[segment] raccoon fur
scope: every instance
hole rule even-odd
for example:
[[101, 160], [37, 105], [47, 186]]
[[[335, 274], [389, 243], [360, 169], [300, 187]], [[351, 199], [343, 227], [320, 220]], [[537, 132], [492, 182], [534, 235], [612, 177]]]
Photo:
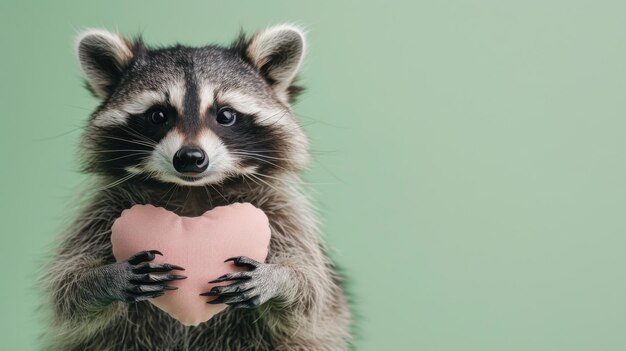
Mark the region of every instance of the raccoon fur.
[[[48, 350], [347, 350], [351, 342], [351, 317], [342, 286], [342, 279], [326, 254], [313, 209], [299, 175], [308, 163], [308, 141], [290, 107], [300, 88], [294, 84], [305, 52], [305, 38], [302, 30], [293, 25], [279, 25], [262, 30], [248, 38], [242, 34], [231, 46], [188, 47], [180, 45], [158, 48], [145, 46], [141, 39], [130, 40], [105, 30], [87, 30], [78, 37], [76, 51], [87, 87], [101, 102], [86, 125], [79, 149], [81, 163], [92, 182], [72, 223], [61, 238], [50, 262], [46, 266], [41, 282], [49, 298], [44, 307], [49, 311], [49, 324], [43, 339]], [[264, 264], [241, 256], [236, 263], [248, 268], [244, 289], [235, 289], [243, 280], [235, 280], [211, 293], [230, 307], [197, 327], [184, 326], [151, 304], [148, 300], [166, 293], [170, 281], [181, 278], [184, 273], [175, 265], [149, 263], [157, 252], [144, 250], [125, 262], [117, 262], [112, 255], [110, 237], [112, 224], [122, 211], [136, 204], [153, 204], [186, 216], [197, 216], [214, 207], [248, 201], [267, 213], [272, 233], [269, 254]]]

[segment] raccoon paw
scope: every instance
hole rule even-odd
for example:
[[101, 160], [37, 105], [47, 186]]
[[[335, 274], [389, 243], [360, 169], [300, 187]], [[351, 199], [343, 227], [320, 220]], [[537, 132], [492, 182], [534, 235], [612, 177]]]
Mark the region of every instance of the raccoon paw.
[[161, 296], [168, 290], [175, 290], [179, 288], [167, 286], [167, 283], [176, 280], [185, 279], [186, 276], [168, 273], [174, 270], [185, 270], [182, 267], [168, 263], [160, 264], [148, 263], [154, 259], [156, 254], [162, 255], [158, 250], [151, 250], [149, 251], [142, 251], [132, 256], [124, 262], [117, 263], [117, 275], [118, 275], [115, 298], [131, 303]]
[[236, 266], [248, 268], [250, 271], [230, 273], [209, 282], [210, 284], [228, 281], [235, 281], [229, 285], [213, 287], [210, 291], [200, 294], [203, 296], [216, 296], [217, 298], [206, 303], [217, 304], [223, 303], [235, 308], [253, 308], [257, 307], [278, 295], [280, 291], [280, 287], [284, 285], [287, 275], [284, 267], [274, 264], [261, 263], [244, 256], [228, 258], [225, 262], [232, 261]]

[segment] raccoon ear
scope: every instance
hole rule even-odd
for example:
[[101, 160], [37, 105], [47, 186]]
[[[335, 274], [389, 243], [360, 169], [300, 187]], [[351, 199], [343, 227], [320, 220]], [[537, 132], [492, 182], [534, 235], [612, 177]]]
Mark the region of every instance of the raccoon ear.
[[90, 29], [81, 33], [76, 40], [76, 54], [87, 83], [88, 89], [97, 97], [104, 100], [110, 95], [119, 81], [124, 70], [132, 60], [133, 56], [133, 45], [125, 38], [118, 34], [109, 32], [105, 30], [94, 29]]
[[245, 47], [245, 54], [252, 64], [257, 68], [270, 84], [278, 97], [284, 101], [291, 101], [299, 91], [301, 89], [293, 85], [295, 79], [303, 59], [305, 51], [305, 36], [303, 30], [293, 25], [277, 25], [255, 33]]

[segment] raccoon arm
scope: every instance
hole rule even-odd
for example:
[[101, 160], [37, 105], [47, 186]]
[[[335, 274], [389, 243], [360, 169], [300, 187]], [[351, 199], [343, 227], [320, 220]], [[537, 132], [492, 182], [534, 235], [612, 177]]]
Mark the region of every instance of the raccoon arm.
[[95, 203], [82, 211], [63, 237], [56, 254], [48, 265], [46, 274], [43, 278], [44, 286], [49, 297], [49, 308], [54, 326], [60, 334], [71, 333], [82, 336], [86, 336], [102, 327], [107, 325], [117, 317], [125, 313], [127, 307], [121, 303], [110, 303], [114, 300], [106, 297], [110, 294], [110, 279], [107, 279], [107, 268], [112, 261], [109, 236], [111, 224], [116, 217], [116, 212], [102, 211], [102, 208], [113, 208], [107, 204]]
[[351, 339], [349, 332], [350, 314], [338, 277], [334, 272], [331, 264], [325, 264], [323, 258], [316, 258], [310, 261], [302, 261], [297, 265], [288, 264], [282, 266], [288, 268], [290, 273], [284, 293], [259, 311], [266, 321], [268, 326], [274, 331], [275, 343], [280, 350], [290, 350], [301, 349], [303, 345], [310, 345], [310, 350], [347, 350]]
[[76, 339], [86, 338], [98, 330], [105, 327], [119, 316], [123, 315], [127, 308], [124, 303], [112, 303], [111, 299], [106, 299], [107, 293], [106, 279], [102, 279], [107, 266], [101, 266], [98, 261], [82, 257], [77, 253], [76, 257], [61, 258], [57, 260], [54, 269], [57, 273], [49, 273], [48, 285], [53, 322], [56, 332], [61, 335], [65, 335], [64, 339]]
[[300, 233], [285, 235], [275, 234], [276, 241], [268, 262], [278, 265], [284, 273], [285, 278], [280, 280], [280, 289], [275, 299], [265, 306], [269, 311], [268, 318], [273, 319], [267, 324], [274, 327], [284, 335], [292, 335], [297, 334], [303, 338], [314, 338], [318, 335], [327, 331], [318, 329], [336, 320], [346, 314], [346, 306], [341, 288], [338, 284], [338, 279], [330, 259], [326, 257], [319, 235], [315, 229], [309, 229], [300, 227]]
[[333, 280], [332, 273], [321, 250], [317, 252], [302, 252], [298, 255], [276, 259], [275, 262], [285, 268], [286, 276], [284, 287], [278, 297], [275, 305], [279, 313], [285, 313], [295, 316], [303, 323], [311, 322], [315, 323], [331, 312], [328, 307], [333, 305], [333, 300], [337, 295], [338, 288]]

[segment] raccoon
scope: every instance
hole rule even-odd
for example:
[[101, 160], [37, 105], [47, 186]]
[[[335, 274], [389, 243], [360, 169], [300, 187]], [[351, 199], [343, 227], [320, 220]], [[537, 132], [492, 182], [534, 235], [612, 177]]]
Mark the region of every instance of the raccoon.
[[[81, 165], [92, 181], [76, 216], [62, 237], [41, 279], [49, 300], [45, 305], [49, 312], [49, 325], [42, 339], [49, 350], [346, 350], [351, 344], [351, 316], [339, 273], [327, 255], [315, 214], [299, 174], [308, 165], [308, 141], [290, 107], [301, 89], [295, 82], [305, 51], [305, 36], [299, 26], [277, 25], [260, 31], [249, 37], [243, 34], [231, 45], [148, 47], [140, 38], [131, 40], [111, 31], [88, 29], [77, 38], [76, 53], [88, 88], [101, 102], [87, 123], [79, 147]], [[112, 224], [122, 211], [136, 204], [152, 204], [185, 216], [197, 216], [210, 209], [237, 202], [249, 202], [264, 211], [269, 218], [272, 235], [267, 262], [258, 262], [246, 257], [236, 257], [234, 263], [248, 269], [241, 274], [222, 277], [229, 284], [206, 292], [228, 307], [210, 320], [195, 327], [184, 326], [148, 302], [167, 292], [171, 281], [185, 278], [181, 266], [151, 263], [158, 251], [143, 251], [120, 263], [113, 258], [110, 237]]]

